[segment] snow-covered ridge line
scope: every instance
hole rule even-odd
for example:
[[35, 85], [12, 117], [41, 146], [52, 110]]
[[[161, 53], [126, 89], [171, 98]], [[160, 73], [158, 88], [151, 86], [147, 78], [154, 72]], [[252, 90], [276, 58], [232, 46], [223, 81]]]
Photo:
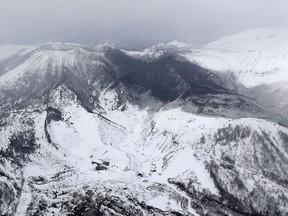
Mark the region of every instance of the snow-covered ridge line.
[[209, 43], [204, 46], [204, 48], [219, 49], [235, 51], [247, 51], [252, 50], [264, 52], [270, 52], [280, 53], [288, 51], [288, 29], [281, 29], [273, 28], [269, 29], [265, 28], [260, 29], [249, 29], [240, 33], [224, 37], [214, 42]]

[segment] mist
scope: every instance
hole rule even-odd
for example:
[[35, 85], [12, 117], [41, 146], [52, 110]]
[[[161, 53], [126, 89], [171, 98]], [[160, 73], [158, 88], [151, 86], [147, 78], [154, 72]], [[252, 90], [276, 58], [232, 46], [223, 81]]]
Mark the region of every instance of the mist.
[[240, 32], [246, 29], [253, 28], [269, 28], [273, 27], [282, 28], [288, 28], [288, 0], [282, 0], [170, 0], [68, 0], [0, 0], [0, 44], [31, 44], [42, 43], [50, 41], [69, 42], [90, 44], [96, 41], [103, 40], [136, 41], [167, 41], [173, 39], [193, 44], [201, 44], [218, 39], [223, 36]]

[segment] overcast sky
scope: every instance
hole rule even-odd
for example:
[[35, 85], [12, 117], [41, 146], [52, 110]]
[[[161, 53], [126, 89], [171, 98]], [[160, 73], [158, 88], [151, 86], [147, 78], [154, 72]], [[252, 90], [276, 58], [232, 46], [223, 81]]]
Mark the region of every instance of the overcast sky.
[[150, 40], [165, 41], [174, 39], [190, 43], [195, 43], [212, 41], [222, 36], [239, 32], [248, 28], [265, 27], [280, 27], [288, 28], [288, 0], [0, 0], [0, 44], [12, 43], [21, 44], [27, 44], [40, 43], [50, 41], [63, 41], [89, 44], [99, 40]]

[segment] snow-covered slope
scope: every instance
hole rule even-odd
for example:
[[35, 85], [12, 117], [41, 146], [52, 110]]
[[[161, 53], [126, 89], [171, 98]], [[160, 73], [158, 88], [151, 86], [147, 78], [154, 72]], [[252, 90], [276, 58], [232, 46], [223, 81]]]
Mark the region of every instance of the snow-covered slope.
[[[242, 84], [251, 90], [254, 95], [263, 103], [268, 106], [272, 104], [274, 109], [284, 113], [288, 106], [286, 96], [288, 92], [286, 87], [288, 83], [288, 29], [251, 29], [235, 35], [225, 37], [215, 42], [206, 45], [202, 48], [196, 50], [194, 49], [184, 53], [183, 56], [193, 62], [195, 62], [206, 68], [223, 73], [229, 73], [237, 82]], [[277, 97], [277, 101], [273, 100]], [[260, 99], [265, 97], [265, 100]]]
[[285, 117], [264, 106], [249, 95], [243, 95], [238, 85], [229, 75], [202, 67], [191, 62], [190, 55], [201, 56], [205, 50], [211, 52], [212, 48], [195, 49], [179, 42], [173, 41], [156, 45], [137, 53], [118, 49], [106, 43], [99, 43], [90, 47], [74, 44], [53, 43], [28, 47], [6, 46], [0, 48], [0, 184], [0, 212], [4, 215], [229, 215], [286, 215], [288, 211], [286, 205], [288, 198], [287, 178], [288, 162], [288, 122]]
[[233, 72], [237, 80], [245, 85], [245, 86], [250, 87], [256, 86], [262, 84], [273, 83], [288, 80], [287, 69], [288, 71], [288, 54], [288, 29], [279, 30], [281, 29], [254, 29], [252, 30], [248, 30], [243, 33], [223, 38], [218, 41], [205, 45], [202, 49], [193, 53], [188, 57], [206, 67], [214, 70], [221, 71]]
[[224, 37], [217, 41], [205, 45], [206, 48], [219, 49], [234, 51], [247, 51], [258, 50], [264, 52], [279, 53], [283, 53], [288, 52], [288, 29], [277, 29], [275, 28], [267, 29], [250, 29], [238, 34], [233, 35]]

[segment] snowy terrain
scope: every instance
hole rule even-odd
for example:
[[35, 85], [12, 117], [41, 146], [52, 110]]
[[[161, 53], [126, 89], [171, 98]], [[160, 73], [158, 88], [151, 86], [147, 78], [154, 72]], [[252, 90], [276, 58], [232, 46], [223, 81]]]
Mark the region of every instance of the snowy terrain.
[[[215, 42], [205, 45], [204, 47], [197, 50], [194, 49], [183, 54], [183, 56], [193, 62], [196, 62], [206, 68], [223, 73], [231, 74], [233, 79], [250, 89], [255, 96], [258, 97], [261, 102], [268, 106], [273, 104], [275, 111], [286, 112], [288, 105], [286, 94], [288, 93], [286, 86], [288, 86], [288, 29], [251, 29], [235, 35], [225, 37]], [[267, 97], [266, 91], [270, 92]]]
[[[90, 47], [76, 44], [52, 43], [35, 46], [15, 46], [9, 45], [0, 47], [0, 215], [234, 215], [287, 215], [288, 189], [288, 127], [287, 113], [278, 111], [288, 106], [286, 76], [287, 71], [286, 54], [288, 50], [288, 34], [286, 30], [249, 30], [241, 34], [224, 38], [200, 48], [173, 41], [154, 45], [142, 51], [121, 50], [106, 43], [96, 44]], [[272, 100], [280, 100], [271, 107], [262, 102]], [[260, 94], [262, 86], [267, 86], [266, 97]]]

